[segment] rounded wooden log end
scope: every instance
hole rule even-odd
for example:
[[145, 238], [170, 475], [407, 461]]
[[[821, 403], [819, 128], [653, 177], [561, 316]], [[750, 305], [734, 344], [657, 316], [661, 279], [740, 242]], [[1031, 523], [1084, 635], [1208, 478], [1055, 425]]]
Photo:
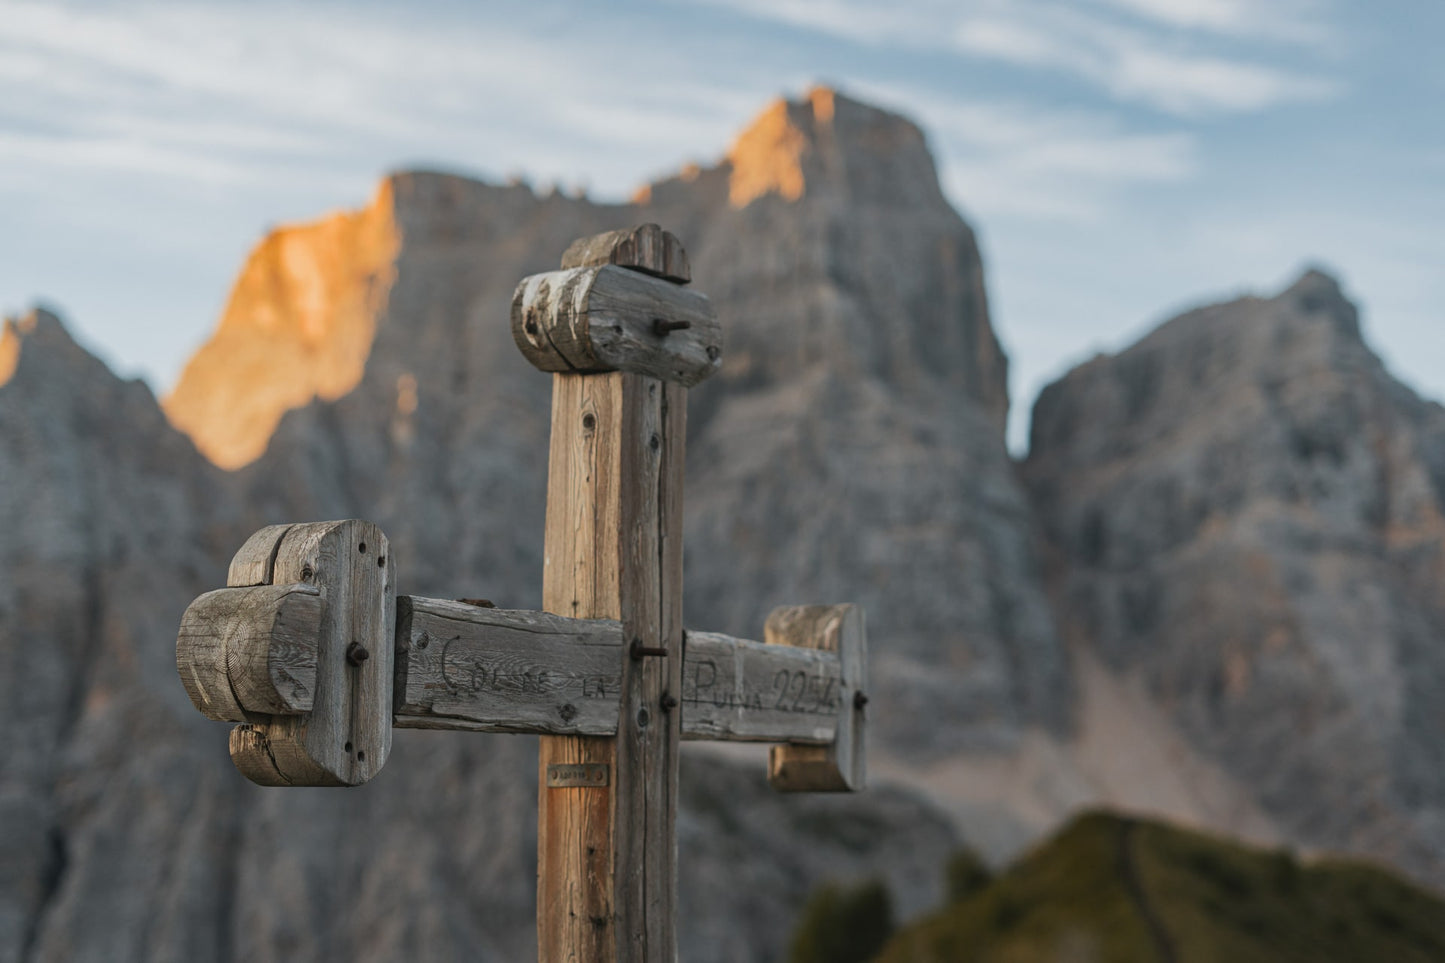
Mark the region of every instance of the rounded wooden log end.
[[204, 594], [192, 602], [183, 615], [176, 642], [176, 667], [183, 686], [196, 709], [208, 718], [218, 721], [245, 721], [247, 717], [230, 684], [226, 662], [226, 628], [214, 614], [218, 607], [224, 609], [226, 593], [236, 590], [223, 589]]
[[561, 265], [563, 269], [600, 266], [610, 264], [649, 274], [676, 284], [688, 284], [691, 280], [690, 263], [684, 247], [676, 236], [652, 222], [629, 229], [616, 230], [575, 240], [563, 254]]
[[290, 786], [295, 784], [281, 769], [276, 758], [265, 725], [243, 724], [232, 729], [229, 741], [229, 753], [235, 767], [253, 783], [264, 786]]
[[288, 524], [279, 524], [265, 527], [252, 534], [233, 558], [229, 567], [227, 585], [234, 587], [259, 586], [272, 583], [272, 568], [277, 548], [287, 532], [292, 526]]

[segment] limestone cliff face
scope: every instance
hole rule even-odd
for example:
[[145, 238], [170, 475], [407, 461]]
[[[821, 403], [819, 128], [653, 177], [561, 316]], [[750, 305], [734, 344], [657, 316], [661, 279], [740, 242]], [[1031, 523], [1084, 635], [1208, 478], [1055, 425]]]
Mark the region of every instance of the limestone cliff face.
[[697, 285], [716, 301], [728, 338], [721, 374], [693, 394], [688, 496], [688, 618], [741, 634], [754, 633], [770, 606], [801, 598], [859, 600], [869, 611], [880, 736], [890, 750], [923, 762], [957, 750], [1008, 747], [1030, 726], [1061, 727], [1071, 707], [1067, 665], [1036, 580], [1027, 509], [1003, 444], [1007, 368], [989, 317], [980, 256], [973, 233], [944, 200], [923, 137], [909, 121], [823, 89], [798, 103], [777, 103], [737, 140], [725, 164], [652, 185], [644, 214], [686, 237]]
[[[382, 192], [402, 242], [362, 378], [348, 395], [283, 416], [266, 456], [241, 473], [249, 501], [275, 517], [370, 517], [390, 532], [405, 584], [421, 592], [538, 605], [550, 380], [527, 365], [510, 341], [506, 314], [513, 286], [525, 274], [555, 268], [559, 253], [576, 237], [651, 220], [666, 225], [686, 241], [697, 287], [716, 303], [727, 339], [722, 374], [691, 393], [687, 527], [688, 624], [756, 637], [771, 606], [805, 600], [856, 600], [868, 607], [875, 646], [879, 733], [891, 749], [925, 760], [961, 747], [1006, 749], [1028, 726], [1062, 727], [1070, 704], [1066, 663], [1035, 574], [1025, 499], [1003, 444], [1006, 364], [991, 327], [973, 232], [943, 200], [921, 133], [910, 121], [830, 92], [815, 91], [804, 101], [770, 107], [721, 164], [652, 185], [638, 204], [614, 207], [426, 172], [397, 175]], [[246, 375], [221, 369], [191, 392], [197, 409], [248, 392], [285, 391], [286, 371], [260, 368]], [[739, 172], [798, 164], [799, 186], [738, 195]], [[206, 428], [215, 439], [235, 424]]]
[[[188, 736], [204, 728], [186, 719], [166, 641], [197, 584], [225, 577], [218, 555], [239, 526], [226, 507], [226, 479], [168, 426], [149, 390], [140, 382], [122, 382], [73, 342], [54, 316], [38, 310], [7, 329], [20, 348], [11, 377], [0, 391], [0, 788], [0, 960], [216, 958], [216, 938], [191, 919], [217, 919], [227, 895], [230, 864], [220, 855], [234, 810], [233, 793], [218, 791], [215, 759], [193, 751]], [[134, 934], [102, 944], [106, 931]]]
[[647, 208], [676, 223], [699, 270], [707, 272], [710, 296], [733, 307], [724, 371], [732, 381], [784, 381], [811, 367], [826, 367], [840, 375], [873, 377], [902, 394], [939, 385], [975, 402], [1001, 429], [1008, 411], [1007, 363], [990, 322], [981, 260], [974, 234], [945, 200], [922, 132], [906, 119], [820, 87], [799, 102], [777, 101], [737, 138], [723, 164], [650, 186]]
[[1445, 754], [1440, 737], [1445, 686], [1445, 412], [1395, 381], [1362, 341], [1355, 309], [1331, 278], [1312, 271], [1275, 297], [1243, 299], [1187, 312], [1117, 356], [1095, 358], [1047, 389], [1037, 403], [1025, 476], [1053, 558], [1053, 580], [1062, 618], [1079, 644], [1140, 681], [1195, 745], [1253, 791], [1290, 839], [1384, 858], [1438, 884], [1445, 876]]
[[316, 400], [334, 400], [353, 390], [360, 380], [374, 340], [376, 322], [394, 279], [394, 263], [400, 244], [388, 180], [368, 207], [358, 212], [335, 214], [315, 224], [284, 228], [271, 233], [251, 255], [237, 280], [216, 333], [190, 361], [164, 406], [168, 416], [216, 465], [234, 469], [255, 460], [264, 450], [283, 413]]

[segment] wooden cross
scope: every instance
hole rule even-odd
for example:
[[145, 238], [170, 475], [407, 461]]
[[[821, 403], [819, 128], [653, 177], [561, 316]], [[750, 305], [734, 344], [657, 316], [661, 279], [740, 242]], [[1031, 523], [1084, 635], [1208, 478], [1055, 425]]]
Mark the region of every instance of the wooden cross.
[[177, 645], [178, 671], [193, 702], [208, 718], [244, 723], [230, 733], [230, 757], [247, 778], [266, 786], [356, 786], [373, 778], [389, 755], [392, 727], [539, 734], [538, 944], [541, 961], [675, 961], [676, 818], [680, 740], [699, 739], [770, 742], [769, 781], [781, 791], [853, 791], [863, 788], [866, 643], [863, 611], [856, 605], [788, 607], [770, 613], [762, 643], [682, 629], [682, 509], [686, 390], [720, 367], [721, 332], [708, 298], [683, 287], [691, 278], [686, 254], [672, 234], [647, 225], [578, 241], [566, 251], [560, 271], [527, 277], [511, 304], [513, 337], [530, 362], [554, 375], [545, 541], [544, 612], [495, 609], [489, 603], [396, 596], [396, 563], [378, 526], [361, 520], [271, 526], [253, 534], [231, 562], [226, 588], [198, 597], [182, 618]]

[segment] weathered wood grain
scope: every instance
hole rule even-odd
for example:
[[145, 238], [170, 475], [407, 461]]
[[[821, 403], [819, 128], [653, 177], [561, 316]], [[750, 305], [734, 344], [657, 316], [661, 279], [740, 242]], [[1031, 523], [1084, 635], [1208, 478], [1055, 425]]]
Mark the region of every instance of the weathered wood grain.
[[277, 551], [286, 532], [292, 526], [288, 524], [266, 526], [252, 534], [239, 550], [234, 555], [229, 567], [227, 585], [235, 587], [269, 585], [274, 583], [273, 574]]
[[829, 606], [799, 606], [774, 609], [765, 625], [765, 641], [771, 645], [784, 645], [835, 652], [839, 655], [841, 674], [837, 729], [834, 741], [826, 746], [775, 746], [770, 750], [769, 779], [775, 790], [793, 792], [841, 792], [862, 790], [865, 783], [864, 737], [866, 693], [866, 624], [861, 606], [846, 604]]
[[[683, 423], [682, 393], [653, 378], [623, 373], [555, 376], [545, 549], [544, 607], [569, 617], [619, 619], [626, 645], [666, 649], [666, 658], [622, 659], [622, 688], [616, 738], [545, 737], [541, 740], [538, 919], [539, 959], [546, 961], [675, 961], [675, 815], [680, 714], [663, 709], [664, 695], [679, 692], [681, 667], [680, 592], [680, 496]], [[613, 773], [609, 786], [548, 788], [545, 773], [554, 764], [607, 765]]]
[[831, 744], [835, 738], [843, 692], [840, 660], [834, 652], [760, 643], [712, 633], [689, 631], [686, 637], [681, 702], [684, 739], [707, 740]]
[[221, 589], [201, 595], [186, 609], [179, 628], [176, 651], [177, 667], [183, 684], [195, 707], [212, 720], [246, 722], [249, 712], [277, 715], [299, 714], [312, 710], [317, 671], [317, 644], [324, 608], [319, 589], [309, 584], [300, 584]]
[[[610, 736], [618, 732], [624, 653], [623, 625], [615, 620], [566, 618], [539, 612], [479, 608], [455, 602], [414, 597], [399, 597], [398, 612], [395, 726], [403, 728], [455, 729], [469, 731]], [[683, 739], [828, 744], [835, 738], [841, 697], [841, 664], [836, 652], [771, 644], [696, 631], [686, 633], [680, 683], [663, 695], [681, 693], [677, 707]]]
[[[312, 710], [304, 716], [257, 716], [232, 732], [231, 756], [238, 769], [260, 785], [356, 786], [372, 778], [385, 762], [391, 746], [395, 608], [395, 562], [388, 557], [388, 540], [376, 525], [359, 519], [276, 527], [266, 530], [278, 539], [270, 551], [270, 575], [276, 583], [302, 582], [315, 586], [326, 603], [317, 640], [317, 680]], [[232, 571], [241, 576], [253, 573], [267, 549], [258, 533], [242, 550], [243, 557]]]
[[[621, 620], [616, 542], [620, 516], [621, 403], [622, 374], [598, 376], [560, 375], [554, 377], [545, 538], [543, 604], [548, 611], [571, 617]], [[615, 777], [603, 787], [549, 788], [545, 781], [548, 765], [599, 765], [615, 771], [615, 739], [559, 736], [542, 738], [539, 743], [538, 956], [540, 963], [614, 963], [617, 959], [614, 895], [613, 796]]]
[[614, 620], [576, 620], [538, 612], [482, 608], [455, 602], [403, 596], [398, 602], [398, 647], [395, 720], [397, 727], [447, 729], [461, 727], [476, 731], [612, 736], [617, 731], [622, 669], [622, 625]]
[[622, 229], [576, 240], [564, 253], [561, 264], [563, 269], [611, 264], [648, 273], [678, 284], [685, 284], [691, 281], [690, 263], [682, 244], [675, 235], [650, 222], [632, 229]]
[[686, 393], [684, 386], [628, 373], [622, 377], [623, 401], [620, 573], [620, 594], [624, 636], [630, 644], [661, 649], [666, 655], [628, 660], [617, 740], [617, 787], [614, 793], [614, 882], [618, 920], [617, 959], [675, 963], [677, 958], [676, 917], [676, 820], [678, 807], [681, 718], [674, 701], [680, 692], [683, 663], [682, 601], [683, 463], [685, 455]]
[[[549, 372], [628, 371], [691, 387], [715, 373], [721, 365], [722, 331], [710, 302], [704, 295], [644, 274], [611, 265], [576, 268], [529, 276], [520, 283], [514, 294], [511, 313], [512, 332], [518, 347], [534, 366]], [[668, 325], [686, 325], [668, 331]]]

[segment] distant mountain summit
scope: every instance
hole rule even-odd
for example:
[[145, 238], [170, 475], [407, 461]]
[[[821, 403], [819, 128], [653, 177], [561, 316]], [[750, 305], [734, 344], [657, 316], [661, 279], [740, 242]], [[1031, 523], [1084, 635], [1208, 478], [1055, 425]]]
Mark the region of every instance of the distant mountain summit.
[[[343, 397], [358, 386], [381, 327], [421, 323], [406, 311], [389, 311], [392, 297], [410, 298], [415, 278], [404, 270], [440, 245], [482, 241], [516, 253], [539, 246], [502, 233], [503, 225], [526, 233], [527, 210], [545, 211], [549, 230], [588, 232], [597, 224], [654, 216], [684, 237], [712, 297], [729, 301], [748, 292], [729, 286], [771, 282], [751, 292], [761, 304], [738, 305], [765, 318], [788, 314], [790, 323], [755, 327], [736, 317], [729, 331], [728, 371], [765, 364], [778, 379], [819, 364], [878, 373], [899, 388], [942, 377], [966, 392], [1002, 424], [1008, 409], [1006, 360], [989, 323], [979, 255], [972, 233], [945, 201], [923, 135], [913, 122], [824, 88], [815, 88], [802, 101], [777, 100], [743, 132], [717, 167], [690, 169], [640, 191], [634, 206], [595, 205], [554, 195], [538, 198], [526, 187], [490, 188], [446, 174], [406, 173], [386, 179], [367, 208], [273, 231], [248, 257], [213, 337], [193, 356], [164, 405], [172, 422], [221, 468], [236, 469], [260, 458], [286, 411]], [[780, 297], [812, 297], [805, 280], [837, 296], [806, 311]], [[755, 239], [762, 230], [780, 231], [760, 250], [741, 251], [726, 235]], [[857, 305], [855, 293], [880, 296], [877, 304]], [[726, 226], [718, 238], [700, 218]], [[926, 290], [938, 298], [905, 299], [911, 292]], [[486, 268], [456, 264], [466, 276]]]
[[1030, 455], [1022, 468], [1050, 554], [1056, 609], [1084, 648], [1142, 683], [1193, 744], [1254, 792], [1292, 840], [1381, 856], [1439, 883], [1445, 876], [1445, 582], [1445, 411], [1396, 382], [1361, 338], [1356, 309], [1329, 275], [1311, 270], [1273, 298], [1250, 297], [1187, 311], [1118, 355], [1095, 358], [1044, 390], [1035, 406]]

